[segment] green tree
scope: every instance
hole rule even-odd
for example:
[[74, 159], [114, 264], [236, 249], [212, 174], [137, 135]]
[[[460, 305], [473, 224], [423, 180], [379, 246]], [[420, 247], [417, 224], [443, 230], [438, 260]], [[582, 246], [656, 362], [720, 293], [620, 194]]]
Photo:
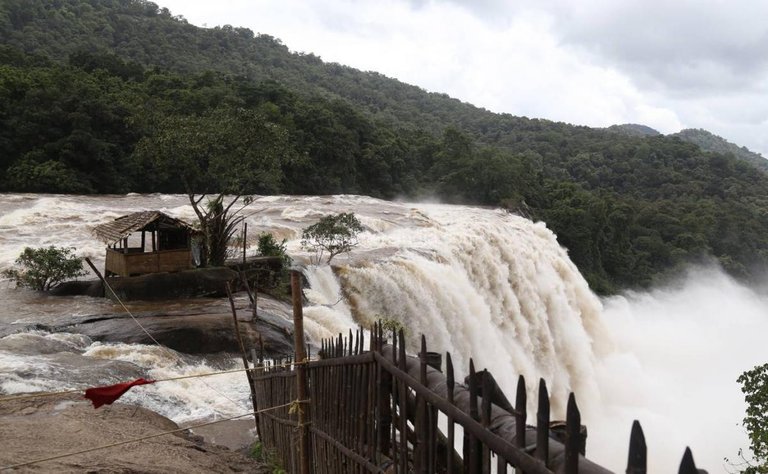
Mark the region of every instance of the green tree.
[[[141, 140], [137, 147], [136, 159], [150, 175], [164, 185], [186, 193], [199, 221], [203, 233], [206, 265], [222, 265], [225, 261], [227, 248], [236, 228], [244, 218], [243, 211], [252, 201], [247, 195], [254, 193], [271, 193], [279, 190], [282, 177], [281, 163], [294, 155], [284, 128], [266, 120], [263, 116], [251, 110], [219, 108], [203, 116], [173, 116], [160, 119], [156, 133]], [[214, 195], [204, 203], [209, 194]]]
[[323, 217], [316, 223], [304, 229], [302, 235], [301, 247], [315, 252], [315, 261], [318, 262], [322, 260], [326, 252], [328, 253], [326, 263], [330, 263], [335, 256], [349, 251], [358, 244], [358, 235], [363, 229], [362, 225], [353, 213], [342, 213]]
[[746, 415], [743, 421], [743, 425], [746, 429], [750, 439], [750, 445], [753, 455], [751, 460], [744, 459], [745, 465], [743, 471], [748, 474], [768, 474], [768, 363], [756, 367], [743, 373], [737, 380], [741, 384], [747, 406]]
[[9, 269], [2, 272], [3, 276], [12, 279], [20, 286], [42, 291], [47, 291], [69, 278], [74, 278], [87, 274], [82, 268], [82, 258], [74, 256], [74, 249], [51, 246], [46, 248], [34, 248], [26, 247], [15, 262], [18, 268]]

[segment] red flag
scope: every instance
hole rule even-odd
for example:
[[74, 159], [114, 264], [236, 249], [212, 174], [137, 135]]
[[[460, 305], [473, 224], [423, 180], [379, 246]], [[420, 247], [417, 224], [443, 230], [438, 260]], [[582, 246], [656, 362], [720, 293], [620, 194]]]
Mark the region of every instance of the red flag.
[[132, 387], [134, 386], [154, 383], [154, 380], [148, 380], [143, 378], [139, 378], [130, 382], [119, 383], [114, 385], [100, 387], [90, 388], [85, 391], [85, 398], [91, 400], [95, 408], [98, 408], [105, 404], [111, 404], [118, 399]]

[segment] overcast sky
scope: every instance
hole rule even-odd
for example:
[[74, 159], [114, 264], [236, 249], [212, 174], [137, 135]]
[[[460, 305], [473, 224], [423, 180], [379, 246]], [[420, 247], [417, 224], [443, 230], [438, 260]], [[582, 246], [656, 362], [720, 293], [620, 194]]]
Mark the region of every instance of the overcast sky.
[[387, 0], [365, 1], [337, 0], [155, 0], [195, 25], [212, 27], [227, 24], [244, 27], [280, 38], [292, 51], [314, 53], [326, 61], [374, 71], [435, 92], [442, 92], [493, 111], [592, 126], [606, 126], [618, 123], [641, 123], [668, 134], [684, 128], [703, 128], [768, 156], [768, 0], [512, 0]]

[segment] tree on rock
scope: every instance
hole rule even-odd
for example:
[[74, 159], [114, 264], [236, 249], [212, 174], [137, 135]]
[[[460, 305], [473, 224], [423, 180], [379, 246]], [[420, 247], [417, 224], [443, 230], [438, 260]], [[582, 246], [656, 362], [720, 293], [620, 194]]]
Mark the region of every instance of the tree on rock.
[[315, 262], [320, 262], [327, 252], [326, 263], [330, 263], [335, 256], [349, 251], [358, 244], [358, 234], [364, 229], [354, 213], [341, 213], [323, 217], [316, 223], [304, 229], [302, 235], [301, 247], [315, 252]]
[[153, 133], [139, 142], [135, 155], [138, 166], [144, 169], [143, 175], [160, 187], [186, 193], [200, 223], [204, 249], [203, 255], [204, 265], [222, 265], [226, 257], [226, 251], [236, 226], [244, 219], [242, 212], [252, 201], [246, 196], [253, 194], [267, 194], [278, 192], [283, 178], [282, 166], [296, 156], [285, 128], [270, 121], [258, 111], [226, 107], [221, 107], [202, 115], [183, 115], [157, 118]]
[[84, 275], [86, 273], [82, 268], [82, 259], [74, 255], [74, 249], [51, 246], [40, 248], [34, 248], [26, 247], [16, 261], [17, 268], [8, 269], [2, 272], [3, 276], [12, 279], [20, 286], [42, 291], [47, 291], [68, 279]]

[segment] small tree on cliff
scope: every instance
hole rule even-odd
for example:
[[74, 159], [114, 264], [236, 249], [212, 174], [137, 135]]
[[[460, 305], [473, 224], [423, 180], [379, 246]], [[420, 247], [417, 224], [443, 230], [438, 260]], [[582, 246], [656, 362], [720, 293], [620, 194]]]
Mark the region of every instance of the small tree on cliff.
[[362, 225], [353, 213], [342, 213], [323, 217], [316, 223], [304, 229], [302, 235], [301, 247], [315, 252], [315, 262], [321, 261], [327, 252], [328, 256], [326, 263], [330, 263], [333, 257], [342, 253], [348, 252], [358, 244], [357, 236], [363, 229]]
[[20, 286], [42, 291], [47, 291], [56, 286], [67, 279], [78, 277], [87, 274], [82, 268], [82, 258], [74, 256], [74, 249], [51, 246], [46, 248], [34, 248], [26, 247], [15, 262], [17, 267], [3, 271], [2, 275], [15, 281]]

